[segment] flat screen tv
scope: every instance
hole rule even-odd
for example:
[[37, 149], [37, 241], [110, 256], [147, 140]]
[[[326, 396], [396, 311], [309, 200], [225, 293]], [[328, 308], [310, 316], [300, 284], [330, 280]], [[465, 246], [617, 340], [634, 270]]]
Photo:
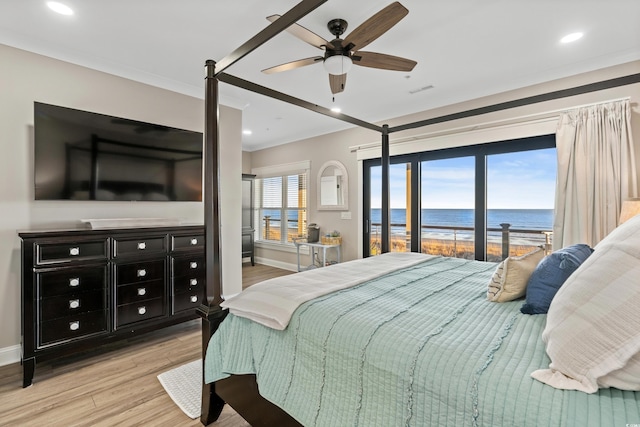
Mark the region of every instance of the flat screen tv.
[[34, 102], [34, 120], [35, 200], [156, 201], [202, 201], [203, 133], [196, 132], [42, 103]]

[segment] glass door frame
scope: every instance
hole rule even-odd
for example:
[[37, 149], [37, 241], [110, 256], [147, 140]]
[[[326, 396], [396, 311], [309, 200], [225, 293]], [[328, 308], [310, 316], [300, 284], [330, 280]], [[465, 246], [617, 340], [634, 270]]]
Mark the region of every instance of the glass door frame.
[[[371, 220], [370, 216], [371, 210], [371, 167], [381, 167], [381, 158], [376, 159], [368, 159], [363, 161], [363, 257], [370, 257], [371, 241]], [[421, 174], [418, 160], [414, 154], [408, 155], [394, 156], [390, 158], [390, 165], [403, 164], [409, 164], [411, 168], [411, 191], [410, 206], [407, 206], [407, 210], [411, 209], [411, 230], [421, 230], [421, 220], [420, 215], [415, 215], [415, 211], [414, 207], [420, 200], [418, 192], [421, 185]], [[410, 244], [410, 252], [420, 252], [420, 239], [415, 238], [416, 233], [412, 233]]]
[[[475, 157], [475, 189], [474, 224], [475, 260], [486, 261], [487, 227], [487, 157], [491, 155], [551, 148], [556, 148], [555, 134], [537, 136], [462, 147], [448, 148], [423, 152], [399, 155], [390, 157], [390, 164], [398, 164], [405, 163], [411, 165], [411, 230], [421, 230], [421, 169], [420, 164], [424, 161], [446, 159], [460, 157]], [[381, 166], [381, 158], [363, 160], [363, 257], [370, 257], [371, 233], [371, 167]], [[421, 232], [411, 234], [411, 252], [420, 252]]]

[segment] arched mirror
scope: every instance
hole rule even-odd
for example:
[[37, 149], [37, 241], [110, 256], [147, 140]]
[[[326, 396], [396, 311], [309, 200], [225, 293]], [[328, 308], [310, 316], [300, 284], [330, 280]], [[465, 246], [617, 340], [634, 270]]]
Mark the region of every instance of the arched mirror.
[[331, 160], [322, 165], [318, 173], [317, 182], [317, 210], [348, 210], [348, 175], [345, 167], [340, 161]]

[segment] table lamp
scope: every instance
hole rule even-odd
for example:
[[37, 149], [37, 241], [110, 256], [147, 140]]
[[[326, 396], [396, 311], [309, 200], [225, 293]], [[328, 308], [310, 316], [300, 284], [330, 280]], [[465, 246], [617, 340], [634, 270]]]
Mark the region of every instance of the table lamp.
[[634, 198], [623, 201], [619, 220], [619, 224], [623, 223], [634, 216], [640, 213], [640, 198]]

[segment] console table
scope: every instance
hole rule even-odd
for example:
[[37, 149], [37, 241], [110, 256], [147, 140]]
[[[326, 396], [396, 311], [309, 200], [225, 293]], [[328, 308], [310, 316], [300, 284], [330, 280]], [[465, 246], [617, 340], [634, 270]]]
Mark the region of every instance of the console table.
[[337, 263], [341, 262], [341, 244], [333, 244], [311, 243], [303, 241], [293, 241], [296, 247], [297, 253], [297, 266], [298, 272], [302, 271], [300, 264], [300, 246], [307, 246], [310, 248], [312, 263], [307, 269], [316, 267], [313, 263], [315, 258], [320, 256], [320, 252], [322, 252], [322, 262], [321, 266], [327, 266], [327, 257], [326, 257], [328, 249], [335, 248], [337, 253]]
[[42, 231], [27, 231], [18, 233], [22, 241], [21, 255], [22, 269], [22, 342], [23, 388], [32, 384], [36, 363], [84, 351], [109, 342], [197, 318], [196, 311], [205, 297], [205, 239], [203, 226], [175, 226], [121, 229]]

